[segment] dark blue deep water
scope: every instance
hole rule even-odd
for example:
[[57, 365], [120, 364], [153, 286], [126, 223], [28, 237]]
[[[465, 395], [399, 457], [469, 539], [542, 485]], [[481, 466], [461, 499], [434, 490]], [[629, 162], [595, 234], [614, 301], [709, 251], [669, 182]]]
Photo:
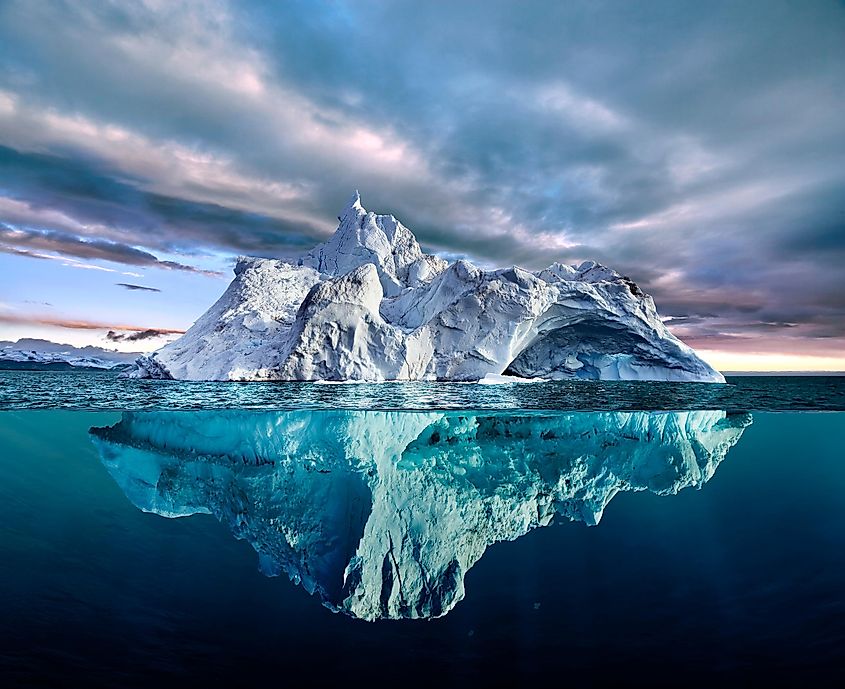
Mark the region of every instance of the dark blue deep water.
[[[288, 403], [254, 410], [186, 398], [173, 406], [112, 403], [111, 410], [29, 409], [9, 402], [0, 414], [0, 686], [338, 686], [714, 686], [843, 686], [845, 667], [845, 412], [770, 411], [839, 407], [841, 380], [801, 378], [783, 384], [738, 381], [755, 389], [758, 403], [671, 406], [643, 390], [625, 400], [619, 391], [592, 388], [587, 398], [622, 401], [579, 408], [566, 396], [556, 409], [549, 391], [530, 404], [530, 386], [500, 386], [463, 407], [425, 402], [378, 412], [385, 405], [331, 404], [326, 392], [356, 386], [323, 386], [300, 408]], [[5, 397], [26, 398], [26, 385], [8, 376]], [[487, 404], [491, 394], [523, 402], [502, 409]], [[215, 393], [223, 400], [250, 387], [241, 385]]]

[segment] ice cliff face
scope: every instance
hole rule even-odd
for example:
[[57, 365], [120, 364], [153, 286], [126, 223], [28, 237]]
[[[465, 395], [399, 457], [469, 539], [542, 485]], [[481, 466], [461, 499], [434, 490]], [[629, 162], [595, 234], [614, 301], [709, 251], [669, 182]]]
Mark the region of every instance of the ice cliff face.
[[341, 215], [337, 233], [294, 263], [264, 259], [239, 258], [233, 281], [220, 299], [178, 340], [139, 360], [135, 376], [200, 380], [472, 380], [503, 373], [523, 377], [698, 381], [723, 382], [724, 378], [665, 328], [651, 299], [629, 279], [590, 261], [576, 268], [557, 263], [537, 273], [514, 267], [486, 272], [463, 260], [450, 264], [436, 256], [424, 254], [412, 233], [392, 216], [366, 212], [356, 194]]
[[664, 496], [705, 483], [751, 421], [750, 415], [728, 415], [719, 411], [605, 413], [601, 412], [502, 413], [315, 411], [265, 412], [217, 411], [213, 412], [126, 412], [115, 426], [90, 430], [106, 467], [130, 500], [141, 510], [172, 518], [208, 512], [229, 526], [236, 538], [248, 540], [258, 553], [260, 568], [267, 576], [285, 573], [332, 609], [365, 620], [388, 618], [429, 618], [444, 615], [464, 597], [464, 576], [492, 543], [519, 538], [532, 529], [550, 524], [555, 516], [596, 525], [616, 492], [648, 490]]

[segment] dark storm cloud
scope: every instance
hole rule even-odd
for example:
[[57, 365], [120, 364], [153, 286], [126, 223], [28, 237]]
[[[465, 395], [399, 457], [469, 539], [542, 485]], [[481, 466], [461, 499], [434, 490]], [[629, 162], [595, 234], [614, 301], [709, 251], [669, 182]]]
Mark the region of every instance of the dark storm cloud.
[[[269, 256], [296, 254], [321, 238], [353, 188], [360, 188], [367, 208], [395, 213], [430, 247], [482, 261], [539, 267], [553, 260], [599, 259], [640, 282], [664, 313], [688, 318], [675, 326], [687, 337], [742, 348], [763, 337], [813, 341], [845, 336], [845, 80], [845, 6], [838, 2], [530, 2], [488, 1], [452, 3], [391, 2], [165, 5], [154, 11], [141, 5], [9, 3], [0, 13], [0, 148], [0, 194], [25, 207], [0, 201], [0, 218], [39, 242], [54, 241], [79, 252], [138, 253], [225, 251]], [[36, 254], [44, 247], [13, 241], [3, 250]]]
[[[12, 148], [0, 146], [0, 190], [37, 208], [58, 210], [81, 225], [94, 226], [92, 232], [107, 233], [110, 238], [132, 240], [155, 249], [166, 250], [210, 247], [238, 252], [265, 254], [284, 250], [308, 248], [315, 243], [315, 230], [311, 236], [304, 234], [301, 227], [262, 215], [209, 203], [200, 203], [142, 190], [144, 180], [134, 179], [102, 162], [82, 157], [69, 157], [16, 151]], [[0, 203], [0, 220], [9, 221], [9, 213]], [[37, 218], [33, 220], [23, 217], [19, 223], [46, 222]]]
[[116, 283], [116, 285], [124, 288], [131, 291], [140, 291], [157, 292], [161, 292], [161, 289], [145, 286], [128, 283]]

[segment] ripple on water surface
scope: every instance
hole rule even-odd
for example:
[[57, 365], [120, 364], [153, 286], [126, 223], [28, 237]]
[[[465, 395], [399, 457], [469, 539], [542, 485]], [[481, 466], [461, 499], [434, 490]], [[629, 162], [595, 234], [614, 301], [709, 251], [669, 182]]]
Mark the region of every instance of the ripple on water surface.
[[727, 384], [692, 383], [567, 381], [518, 384], [481, 385], [469, 383], [423, 382], [331, 385], [273, 382], [229, 383], [144, 380], [127, 379], [109, 372], [0, 371], [0, 410], [41, 409], [118, 410], [137, 409], [347, 409], [426, 410], [439, 409], [618, 410], [720, 409], [730, 411], [787, 411], [792, 410], [845, 411], [845, 376], [729, 376]]

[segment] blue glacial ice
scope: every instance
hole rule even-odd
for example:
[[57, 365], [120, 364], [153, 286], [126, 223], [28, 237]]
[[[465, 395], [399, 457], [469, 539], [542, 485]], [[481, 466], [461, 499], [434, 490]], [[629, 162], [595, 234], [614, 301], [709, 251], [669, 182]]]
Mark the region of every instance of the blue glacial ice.
[[246, 539], [257, 550], [261, 571], [268, 575], [286, 574], [331, 609], [360, 619], [431, 618], [444, 615], [465, 596], [464, 577], [492, 543], [515, 539], [559, 517], [596, 525], [609, 502], [619, 491], [644, 491], [670, 496], [687, 487], [702, 487], [751, 422], [751, 415], [718, 411], [486, 413], [353, 411], [349, 410], [258, 412], [234, 411], [125, 412], [117, 425], [90, 430], [107, 470], [136, 508], [169, 518], [201, 513], [213, 514], [240, 539]]

